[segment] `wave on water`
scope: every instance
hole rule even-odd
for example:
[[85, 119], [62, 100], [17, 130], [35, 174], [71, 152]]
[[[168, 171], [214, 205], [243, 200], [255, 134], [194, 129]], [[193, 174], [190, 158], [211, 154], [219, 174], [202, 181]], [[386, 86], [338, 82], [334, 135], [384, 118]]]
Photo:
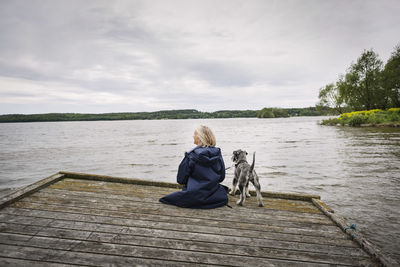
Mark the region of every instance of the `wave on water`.
[[163, 146], [176, 146], [180, 144], [178, 143], [163, 143], [159, 145]]
[[154, 164], [152, 163], [131, 163], [127, 165], [134, 167], [141, 166], [148, 166], [146, 167], [154, 166]]

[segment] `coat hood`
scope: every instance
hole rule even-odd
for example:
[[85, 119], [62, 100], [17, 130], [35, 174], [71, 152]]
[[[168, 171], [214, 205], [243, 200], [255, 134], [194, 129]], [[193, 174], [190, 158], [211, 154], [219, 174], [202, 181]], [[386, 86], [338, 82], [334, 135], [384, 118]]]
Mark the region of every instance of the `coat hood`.
[[206, 165], [213, 164], [218, 160], [221, 158], [221, 152], [220, 148], [214, 147], [206, 147], [198, 146], [192, 150], [192, 153], [189, 153], [194, 157], [192, 157], [195, 161]]

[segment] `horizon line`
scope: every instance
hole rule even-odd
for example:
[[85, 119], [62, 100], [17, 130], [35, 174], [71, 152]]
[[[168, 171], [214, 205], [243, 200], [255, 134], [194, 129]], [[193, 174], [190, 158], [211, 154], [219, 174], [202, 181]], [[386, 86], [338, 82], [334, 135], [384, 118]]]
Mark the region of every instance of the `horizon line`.
[[203, 111], [196, 109], [189, 108], [185, 109], [169, 109], [150, 111], [135, 111], [105, 112], [100, 112], [96, 113], [88, 112], [54, 112], [32, 113], [4, 113], [0, 114], [0, 116], [11, 115], [33, 115], [54, 114], [93, 114], [91, 115], [100, 114], [110, 114], [143, 113], [153, 113], [157, 112], [174, 111], [189, 111], [191, 110], [203, 113], [212, 113], [224, 111], [257, 111], [261, 110], [265, 108], [280, 109], [300, 109], [315, 108], [315, 106], [309, 106], [307, 107], [293, 107], [289, 108], [277, 107], [264, 107], [260, 109], [224, 109], [212, 111]]

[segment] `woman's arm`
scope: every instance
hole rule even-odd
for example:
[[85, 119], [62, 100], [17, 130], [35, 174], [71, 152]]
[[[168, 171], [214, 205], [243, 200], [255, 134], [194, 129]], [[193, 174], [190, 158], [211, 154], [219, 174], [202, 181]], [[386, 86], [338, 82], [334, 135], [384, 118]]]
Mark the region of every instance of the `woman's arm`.
[[191, 172], [190, 160], [187, 153], [185, 153], [185, 157], [180, 164], [178, 168], [177, 181], [178, 183], [182, 185], [186, 185]]

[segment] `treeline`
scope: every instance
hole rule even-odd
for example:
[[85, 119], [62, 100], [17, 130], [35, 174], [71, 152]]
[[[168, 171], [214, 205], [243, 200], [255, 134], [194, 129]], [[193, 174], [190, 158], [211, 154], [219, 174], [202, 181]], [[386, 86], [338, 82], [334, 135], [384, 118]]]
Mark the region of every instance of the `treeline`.
[[346, 112], [366, 110], [379, 109], [385, 110], [386, 109], [400, 107], [400, 44], [395, 47], [385, 66], [383, 62], [373, 50], [365, 50], [357, 60], [356, 63], [352, 63], [345, 74], [340, 74], [337, 81], [329, 84], [319, 90], [319, 101], [316, 108], [322, 113], [341, 114]]
[[260, 118], [277, 118], [284, 117], [303, 116], [314, 116], [323, 115], [317, 111], [316, 107], [309, 107], [307, 108], [264, 108], [258, 112], [257, 117]]
[[[149, 120], [172, 119], [190, 119], [213, 118], [265, 118], [260, 115], [261, 110], [224, 110], [213, 112], [202, 112], [192, 109], [187, 109], [185, 110], [171, 110], [151, 112], [119, 113], [90, 114], [76, 113], [58, 113], [36, 114], [16, 114], [0, 115], [0, 122], [6, 123], [7, 122], [38, 122], [61, 121], [87, 121], [110, 120]], [[274, 115], [274, 117], [303, 116], [317, 116], [318, 114], [315, 107], [308, 108], [278, 109], [283, 111], [284, 116]], [[273, 111], [279, 110], [274, 108]]]

